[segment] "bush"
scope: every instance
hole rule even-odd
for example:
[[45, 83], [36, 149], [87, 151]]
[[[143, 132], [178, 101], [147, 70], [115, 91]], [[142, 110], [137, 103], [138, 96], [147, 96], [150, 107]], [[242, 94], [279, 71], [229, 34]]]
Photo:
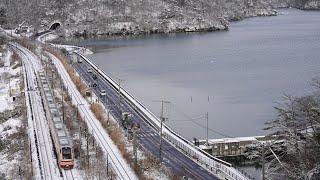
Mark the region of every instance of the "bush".
[[100, 104], [96, 103], [94, 103], [91, 105], [91, 109], [95, 115], [97, 119], [101, 122], [105, 121], [104, 120], [103, 111], [103, 109]]
[[6, 36], [2, 35], [0, 35], [0, 46], [4, 45], [5, 43], [6, 45], [7, 40]]
[[21, 39], [20, 37], [19, 39], [15, 39], [16, 42], [22, 46], [25, 47], [35, 54], [37, 54], [35, 50], [36, 49], [36, 45], [27, 39], [25, 38]]
[[63, 49], [62, 47], [61, 52], [66, 55], [68, 52], [64, 47]]

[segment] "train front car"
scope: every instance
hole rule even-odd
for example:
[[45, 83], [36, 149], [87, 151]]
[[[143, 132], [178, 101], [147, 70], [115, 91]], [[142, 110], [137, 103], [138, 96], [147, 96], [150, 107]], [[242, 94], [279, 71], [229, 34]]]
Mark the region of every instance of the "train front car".
[[74, 158], [73, 149], [69, 146], [62, 146], [59, 151], [59, 157], [60, 167], [66, 169], [70, 169], [74, 167]]

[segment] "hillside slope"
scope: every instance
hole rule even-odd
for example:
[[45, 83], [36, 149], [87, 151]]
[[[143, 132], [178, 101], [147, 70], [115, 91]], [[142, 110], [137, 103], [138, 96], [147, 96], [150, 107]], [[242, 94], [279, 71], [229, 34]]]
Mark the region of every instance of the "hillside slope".
[[247, 17], [265, 15], [276, 15], [270, 4], [262, 0], [180, 0], [86, 0], [70, 0], [66, 1], [62, 0], [31, 0], [27, 1], [23, 0], [4, 0], [0, 2], [6, 8], [8, 22], [6, 27], [15, 27], [24, 20], [33, 25], [36, 29], [42, 24], [48, 27], [54, 20], [58, 20], [64, 25], [63, 28], [67, 35], [79, 35], [84, 36], [88, 35], [121, 34], [155, 33], [166, 32], [195, 31], [204, 31], [223, 30], [228, 28], [228, 22], [231, 20], [239, 20]]

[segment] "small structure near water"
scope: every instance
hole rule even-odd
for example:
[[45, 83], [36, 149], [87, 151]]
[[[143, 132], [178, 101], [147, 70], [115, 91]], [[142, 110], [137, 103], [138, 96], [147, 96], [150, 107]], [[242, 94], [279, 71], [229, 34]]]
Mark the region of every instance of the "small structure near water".
[[198, 145], [202, 150], [203, 150], [212, 155], [217, 157], [232, 156], [237, 156], [244, 155], [244, 147], [251, 144], [257, 143], [261, 141], [266, 141], [270, 140], [275, 139], [274, 137], [266, 136], [254, 136], [250, 137], [244, 137], [228, 138], [214, 139], [210, 139], [208, 140], [208, 144], [206, 144], [206, 140], [200, 140], [194, 144]]

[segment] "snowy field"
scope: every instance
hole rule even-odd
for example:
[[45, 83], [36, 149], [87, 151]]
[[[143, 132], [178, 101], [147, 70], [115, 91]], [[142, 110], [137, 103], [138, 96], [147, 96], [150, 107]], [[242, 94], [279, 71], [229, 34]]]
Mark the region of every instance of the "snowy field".
[[[10, 118], [8, 111], [16, 109], [17, 103], [12, 98], [20, 94], [19, 84], [20, 80], [19, 79], [19, 75], [21, 70], [20, 66], [13, 69], [18, 61], [13, 64], [10, 61], [10, 57], [12, 56], [12, 52], [8, 51], [9, 50], [0, 49], [1, 54], [0, 58], [1, 64], [3, 63], [0, 68], [0, 115], [1, 113], [0, 122], [0, 179], [5, 176], [9, 179], [11, 175], [18, 174], [18, 159], [22, 157], [19, 156], [20, 152], [16, 152], [12, 155], [9, 151], [10, 146], [9, 146], [12, 142], [8, 145], [6, 141], [13, 141], [10, 136], [15, 133], [17, 133], [19, 128], [22, 124], [22, 117]], [[11, 97], [10, 94], [10, 89], [11, 91]]]

